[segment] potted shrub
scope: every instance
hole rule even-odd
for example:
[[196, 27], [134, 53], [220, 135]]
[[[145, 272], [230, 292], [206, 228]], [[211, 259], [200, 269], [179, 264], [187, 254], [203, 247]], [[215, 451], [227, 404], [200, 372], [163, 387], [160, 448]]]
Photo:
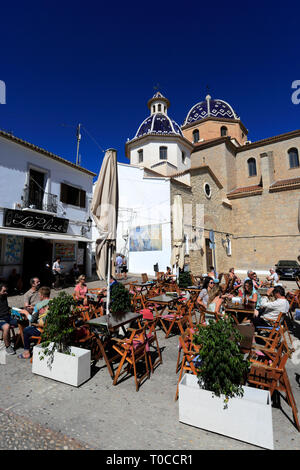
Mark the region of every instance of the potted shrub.
[[195, 344], [200, 345], [199, 355], [197, 359], [198, 377], [191, 374], [185, 374], [179, 385], [179, 418], [181, 422], [241, 440], [266, 448], [273, 449], [273, 437], [271, 399], [268, 391], [245, 386], [249, 366], [249, 362], [245, 360], [239, 349], [239, 345], [242, 337], [235, 327], [234, 321], [230, 318], [224, 318], [217, 322], [210, 320], [209, 325], [205, 327], [198, 325], [194, 338]]
[[131, 303], [130, 294], [128, 290], [120, 283], [116, 283], [118, 284], [113, 285], [111, 289], [111, 291], [110, 312], [114, 315], [112, 316], [117, 316], [127, 312], [131, 311]]
[[184, 289], [192, 285], [192, 282], [190, 272], [186, 271], [188, 272], [182, 272], [179, 274], [178, 283], [180, 288], [183, 289]]
[[41, 343], [33, 348], [32, 372], [37, 374], [63, 382], [71, 385], [78, 386], [90, 378], [90, 370], [91, 352], [88, 350], [72, 346], [72, 340], [74, 333], [74, 328], [71, 322], [71, 317], [72, 311], [75, 307], [75, 302], [72, 296], [62, 291], [58, 296], [50, 301], [44, 330], [41, 337]]

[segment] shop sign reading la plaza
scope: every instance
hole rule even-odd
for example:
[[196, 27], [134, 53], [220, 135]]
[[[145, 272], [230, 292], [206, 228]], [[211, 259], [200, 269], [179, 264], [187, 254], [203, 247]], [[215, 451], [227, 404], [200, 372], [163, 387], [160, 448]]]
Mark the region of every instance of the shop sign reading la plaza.
[[52, 216], [47, 214], [40, 214], [35, 212], [7, 209], [5, 209], [4, 214], [4, 227], [35, 230], [46, 232], [66, 233], [68, 229], [69, 220]]

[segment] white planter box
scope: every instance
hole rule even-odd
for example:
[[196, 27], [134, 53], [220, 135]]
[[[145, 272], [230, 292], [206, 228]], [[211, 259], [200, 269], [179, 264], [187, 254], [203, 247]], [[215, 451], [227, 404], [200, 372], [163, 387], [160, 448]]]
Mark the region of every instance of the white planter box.
[[230, 398], [228, 404], [228, 408], [224, 410], [224, 397], [213, 397], [212, 392], [199, 388], [198, 379], [195, 375], [189, 374], [185, 374], [179, 385], [179, 421], [184, 423], [246, 442], [268, 449], [274, 449], [273, 437], [272, 416], [271, 399], [269, 391], [244, 386], [244, 394], [243, 398]]
[[55, 350], [53, 361], [50, 365], [49, 360], [49, 356], [44, 356], [43, 360], [39, 357], [42, 356], [43, 349], [40, 344], [33, 348], [32, 372], [36, 374], [75, 386], [78, 386], [90, 378], [91, 374], [91, 351], [84, 349], [71, 346], [71, 355], [60, 353]]

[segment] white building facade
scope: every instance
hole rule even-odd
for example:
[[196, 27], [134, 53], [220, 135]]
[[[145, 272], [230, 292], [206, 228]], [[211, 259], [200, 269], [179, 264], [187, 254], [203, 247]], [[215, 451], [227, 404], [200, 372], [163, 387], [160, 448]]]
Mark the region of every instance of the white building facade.
[[119, 193], [119, 205], [117, 235], [117, 252], [126, 256], [129, 273], [141, 273], [154, 274], [154, 265], [158, 264], [158, 270], [164, 270], [170, 265], [171, 247], [170, 178], [156, 177], [140, 167], [118, 163]]
[[47, 151], [0, 130], [0, 278], [6, 280], [13, 269], [22, 276], [26, 286], [30, 277], [39, 276], [45, 263], [51, 264], [57, 255], [61, 257], [65, 272], [69, 271], [76, 262], [82, 271], [89, 275], [91, 274], [91, 235], [89, 217], [90, 202], [92, 197], [93, 179], [95, 174]]

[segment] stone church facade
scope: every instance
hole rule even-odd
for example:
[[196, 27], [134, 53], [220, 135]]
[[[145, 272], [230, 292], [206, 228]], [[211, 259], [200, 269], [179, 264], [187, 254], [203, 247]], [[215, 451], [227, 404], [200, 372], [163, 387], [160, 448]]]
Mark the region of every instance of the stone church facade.
[[[300, 194], [300, 169], [299, 162], [300, 140], [300, 129], [251, 143], [247, 139], [248, 131], [232, 107], [226, 101], [213, 99], [209, 96], [191, 108], [182, 126], [179, 126], [165, 114], [161, 117], [155, 105], [161, 104], [160, 109], [166, 113], [170, 102], [158, 92], [149, 102], [151, 127], [144, 120], [133, 140], [126, 143], [126, 154], [131, 163], [141, 165], [148, 176], [164, 176], [170, 178], [171, 205], [176, 194], [181, 194], [183, 204], [192, 205], [192, 221], [188, 237], [192, 238], [202, 231], [204, 238], [202, 247], [194, 247], [190, 242], [188, 251], [191, 270], [195, 273], [206, 272], [210, 264], [214, 264], [209, 243], [209, 232], [213, 229], [215, 236], [215, 245], [216, 265], [219, 272], [226, 271], [233, 266], [238, 270], [254, 269], [264, 271], [281, 259], [297, 260], [300, 254], [299, 208]], [[196, 211], [197, 205], [204, 205], [204, 218], [202, 227], [197, 226]], [[141, 159], [145, 153], [145, 142], [150, 150], [147, 162]], [[161, 127], [155, 132], [155, 119], [160, 121]], [[160, 147], [166, 148], [165, 153], [160, 153]]]

